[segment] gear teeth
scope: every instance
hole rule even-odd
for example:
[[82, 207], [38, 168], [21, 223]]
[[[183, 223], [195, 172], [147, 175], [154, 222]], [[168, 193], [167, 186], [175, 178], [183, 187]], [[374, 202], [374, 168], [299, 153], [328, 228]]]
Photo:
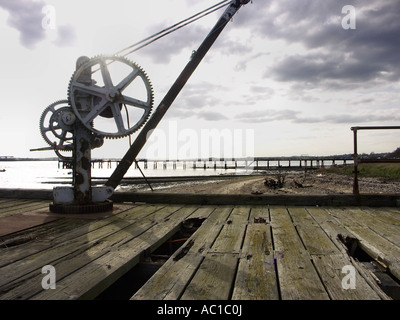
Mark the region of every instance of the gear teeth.
[[[148, 113], [143, 116], [140, 120], [123, 133], [119, 134], [121, 132], [113, 133], [100, 131], [93, 127], [93, 125], [88, 129], [95, 133], [104, 137], [107, 139], [118, 139], [126, 137], [139, 130], [149, 118], [151, 114], [154, 102], [154, 97], [153, 86], [147, 74], [142, 67], [135, 63], [129, 60], [124, 57], [115, 55], [97, 55], [85, 63], [79, 66], [72, 76], [69, 82], [68, 91], [68, 102], [71, 106], [74, 112], [78, 119], [82, 119], [79, 113], [79, 111], [74, 103], [74, 99], [72, 89], [73, 85], [76, 80], [76, 75], [80, 73], [84, 69], [89, 67], [96, 66], [101, 59], [104, 59], [118, 61], [127, 64], [133, 68], [136, 68], [142, 76], [141, 77], [148, 91], [149, 101], [150, 106], [146, 112]], [[87, 65], [87, 67], [83, 66]]]
[[[45, 122], [46, 115], [51, 111], [55, 112], [55, 108], [57, 105], [66, 104], [70, 107], [69, 104], [68, 100], [59, 100], [55, 102], [54, 102], [47, 107], [45, 109], [42, 113], [40, 118], [39, 125], [40, 130], [42, 137], [46, 142], [48, 144], [51, 146], [57, 145], [54, 141], [50, 141], [48, 137], [46, 135], [45, 130], [46, 132], [50, 131], [50, 125], [46, 127], [44, 122]], [[49, 130], [46, 131], [46, 129], [49, 129]]]

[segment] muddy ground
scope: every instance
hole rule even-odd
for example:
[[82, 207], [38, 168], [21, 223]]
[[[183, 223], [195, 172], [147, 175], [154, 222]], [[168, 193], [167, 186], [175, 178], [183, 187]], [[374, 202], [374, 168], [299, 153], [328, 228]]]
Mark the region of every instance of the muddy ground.
[[[200, 181], [176, 183], [169, 183], [153, 185], [154, 192], [185, 193], [224, 194], [351, 194], [353, 191], [353, 177], [331, 173], [315, 171], [305, 173], [303, 172], [298, 172], [278, 174], [266, 174], [237, 177], [233, 177]], [[360, 177], [359, 184], [360, 193], [387, 194], [400, 193], [400, 182], [389, 181], [387, 178], [366, 178]], [[148, 187], [144, 186], [144, 188], [137, 191], [149, 191]], [[274, 186], [279, 181], [284, 183], [282, 185]]]

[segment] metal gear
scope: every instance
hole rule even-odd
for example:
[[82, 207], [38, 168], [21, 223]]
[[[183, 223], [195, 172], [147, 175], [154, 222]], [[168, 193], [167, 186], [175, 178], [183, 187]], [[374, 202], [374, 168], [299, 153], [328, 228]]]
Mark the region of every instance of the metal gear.
[[[153, 97], [153, 89], [150, 81], [143, 69], [136, 64], [125, 58], [111, 55], [106, 55], [93, 58], [80, 65], [71, 78], [68, 91], [68, 100], [76, 116], [83, 125], [91, 131], [100, 136], [108, 138], [121, 138], [130, 135], [139, 129], [147, 120], [152, 110], [154, 98]], [[139, 99], [129, 96], [141, 94], [145, 98]], [[101, 72], [97, 74], [97, 78], [94, 77], [97, 71]], [[141, 89], [137, 91], [139, 85]]]
[[73, 130], [71, 126], [75, 120], [75, 116], [70, 107], [67, 100], [61, 100], [53, 103], [48, 106], [43, 112], [40, 119], [40, 131], [42, 136], [46, 142], [56, 150], [72, 151], [72, 142], [73, 138], [72, 133]]
[[[61, 160], [66, 163], [67, 162], [69, 162], [71, 165], [72, 167], [73, 159], [75, 159], [71, 156], [69, 156], [62, 154], [60, 150], [54, 149], [56, 150], [54, 150], [56, 154], [59, 159], [60, 160]], [[68, 151], [72, 151], [72, 149], [70, 150], [63, 150], [63, 152]]]

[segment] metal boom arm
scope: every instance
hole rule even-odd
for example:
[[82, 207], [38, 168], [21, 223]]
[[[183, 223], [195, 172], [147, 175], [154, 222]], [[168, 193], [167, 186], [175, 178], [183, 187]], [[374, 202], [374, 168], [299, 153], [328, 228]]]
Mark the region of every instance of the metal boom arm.
[[150, 136], [152, 132], [161, 120], [188, 80], [207, 53], [216, 40], [231, 18], [234, 16], [241, 6], [246, 4], [251, 0], [234, 0], [225, 11], [214, 27], [200, 46], [163, 99], [151, 117], [145, 125], [115, 170], [106, 183], [106, 186], [110, 186], [115, 189], [120, 183], [122, 179], [132, 164]]

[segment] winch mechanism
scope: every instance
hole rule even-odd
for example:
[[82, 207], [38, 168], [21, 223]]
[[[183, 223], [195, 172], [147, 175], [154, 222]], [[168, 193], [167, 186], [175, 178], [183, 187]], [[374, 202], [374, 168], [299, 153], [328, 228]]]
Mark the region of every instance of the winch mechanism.
[[[125, 137], [135, 132], [144, 124], [151, 114], [154, 99], [152, 85], [145, 71], [136, 64], [123, 57], [111, 55], [109, 56], [100, 56], [90, 59], [86, 57], [81, 57], [77, 60], [76, 69], [70, 81], [68, 89], [68, 99], [55, 102], [45, 109], [40, 119], [40, 130], [43, 138], [55, 151], [59, 158], [65, 161], [71, 161], [73, 170], [73, 187], [60, 187], [54, 188], [54, 202], [50, 207], [53, 212], [96, 212], [110, 209], [113, 203], [106, 199], [113, 193], [113, 187], [91, 187], [91, 150], [102, 146], [105, 138], [113, 139]], [[66, 156], [68, 152], [72, 152], [72, 156]]]
[[[44, 111], [40, 119], [40, 128], [41, 134], [50, 147], [35, 150], [54, 150], [61, 160], [70, 162], [73, 170], [72, 187], [54, 187], [53, 192], [53, 203], [49, 205], [52, 212], [65, 213], [88, 213], [112, 210], [113, 204], [109, 199], [142, 148], [152, 131], [158, 124], [181, 90], [224, 28], [238, 10], [251, 0], [224, 0], [209, 8], [118, 52], [130, 51], [122, 56], [118, 55], [105, 55], [92, 58], [80, 57], [76, 63], [76, 70], [73, 74], [68, 87], [68, 98], [50, 104]], [[126, 55], [136, 51], [173, 32], [225, 6], [228, 6], [214, 27], [197, 50], [193, 51], [190, 60], [151, 116], [154, 98], [152, 85], [145, 71], [136, 64], [127, 59]], [[143, 128], [109, 179], [104, 186], [92, 186], [91, 177], [91, 150], [102, 146], [105, 139], [115, 139], [128, 136]]]

